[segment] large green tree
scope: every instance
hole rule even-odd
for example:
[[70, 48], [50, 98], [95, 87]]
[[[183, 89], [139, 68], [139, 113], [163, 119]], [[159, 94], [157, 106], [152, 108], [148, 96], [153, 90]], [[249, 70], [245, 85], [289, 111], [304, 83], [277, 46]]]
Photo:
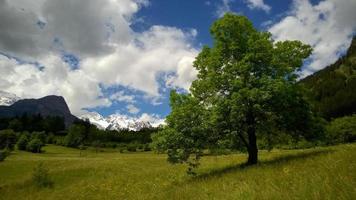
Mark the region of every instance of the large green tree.
[[[257, 134], [276, 134], [282, 131], [298, 136], [305, 132], [312, 115], [308, 104], [303, 97], [301, 88], [296, 84], [298, 76], [296, 72], [301, 68], [304, 59], [308, 57], [312, 51], [311, 47], [298, 41], [292, 41], [276, 42], [272, 40], [270, 33], [257, 31], [246, 17], [232, 14], [227, 14], [215, 22], [210, 29], [214, 42], [212, 47], [205, 46], [194, 62], [194, 66], [198, 72], [197, 78], [192, 84], [189, 95], [181, 94], [183, 96], [188, 96], [190, 100], [182, 101], [178, 104], [171, 100], [172, 113], [167, 117], [167, 127], [168, 131], [160, 133], [155, 139], [156, 143], [167, 148], [170, 158], [179, 157], [181, 161], [189, 160], [189, 156], [180, 152], [193, 147], [200, 149], [209, 148], [223, 140], [228, 139], [235, 143], [243, 144], [248, 152], [248, 164], [256, 164], [258, 159]], [[183, 126], [175, 126], [181, 122]], [[194, 106], [184, 109], [186, 107], [193, 104]], [[180, 94], [173, 93], [174, 97]], [[179, 96], [172, 99], [179, 99]], [[198, 130], [194, 135], [194, 130]]]

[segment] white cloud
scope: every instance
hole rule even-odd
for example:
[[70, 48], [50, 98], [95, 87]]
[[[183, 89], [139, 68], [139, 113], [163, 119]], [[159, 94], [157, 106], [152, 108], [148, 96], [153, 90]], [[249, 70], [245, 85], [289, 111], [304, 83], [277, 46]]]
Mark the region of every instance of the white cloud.
[[[52, 94], [61, 95], [65, 97], [72, 112], [76, 114], [82, 113], [84, 108], [91, 108], [99, 106], [109, 106], [113, 100], [134, 103], [134, 98], [124, 94], [117, 94], [106, 97], [103, 96], [102, 89], [118, 85], [143, 92], [148, 97], [156, 103], [160, 96], [160, 88], [162, 84], [157, 80], [161, 74], [174, 74], [176, 78], [173, 86], [187, 88], [190, 83], [195, 72], [192, 66], [192, 61], [199, 51], [190, 44], [198, 32], [194, 29], [183, 31], [175, 27], [153, 26], [144, 32], [136, 32], [129, 27], [135, 22], [135, 14], [143, 6], [148, 6], [149, 2], [145, 0], [108, 0], [104, 1], [88, 0], [79, 0], [75, 1], [65, 0], [41, 0], [29, 3], [25, 0], [0, 0], [0, 52], [7, 54], [29, 61], [37, 61], [45, 68], [43, 69], [31, 64], [19, 64], [15, 59], [0, 56], [0, 68], [2, 76], [0, 78], [0, 90], [11, 92], [22, 97], [40, 97]], [[61, 60], [63, 52], [74, 54], [80, 61], [78, 68], [74, 70]], [[36, 24], [40, 20], [46, 23], [42, 30]]]
[[135, 101], [135, 96], [133, 95], [126, 95], [124, 91], [120, 91], [115, 93], [114, 93], [110, 95], [110, 99], [113, 101], [124, 102], [130, 103], [134, 103]]
[[250, 9], [260, 9], [268, 13], [269, 11], [270, 13], [271, 8], [270, 6], [264, 3], [264, 0], [246, 0], [247, 4]]
[[324, 0], [313, 6], [308, 0], [295, 0], [292, 8], [289, 14], [280, 21], [269, 28], [269, 30], [276, 40], [298, 40], [311, 45], [314, 49], [311, 59], [310, 65], [304, 70], [303, 75], [304, 76], [321, 69], [334, 62], [339, 56], [341, 52], [345, 51], [351, 42], [351, 38], [356, 29], [356, 1], [344, 0]]
[[230, 12], [232, 11], [230, 5], [234, 0], [221, 0], [221, 2], [218, 6], [215, 14], [216, 14], [217, 17], [222, 17], [225, 13]]
[[16, 60], [0, 55], [0, 74], [2, 74], [0, 81], [0, 90], [4, 90], [15, 94], [23, 98], [36, 98], [45, 96], [51, 94], [64, 96], [72, 112], [76, 114], [79, 114], [83, 112], [82, 108], [101, 106], [108, 106], [112, 103], [106, 98], [102, 97], [102, 92], [96, 81], [95, 81], [80, 70], [69, 70], [68, 66], [61, 59], [54, 55], [48, 55], [48, 58], [42, 60], [46, 67], [43, 69], [31, 64], [18, 64]]
[[141, 110], [135, 106], [136, 105], [130, 104], [126, 106], [127, 109], [129, 113], [134, 114], [136, 114]]
[[178, 66], [177, 73], [168, 77], [166, 82], [169, 87], [177, 87], [182, 88], [188, 91], [192, 81], [196, 79], [197, 73], [197, 71], [195, 70], [191, 70], [191, 64], [194, 60], [194, 58], [192, 57], [184, 57], [179, 61]]
[[[111, 54], [106, 55], [102, 57], [83, 60], [82, 69], [88, 74], [100, 81], [107, 86], [118, 84], [145, 92], [150, 96], [159, 96], [159, 84], [157, 81], [158, 75], [163, 72], [178, 72], [182, 67], [189, 68], [186, 70], [194, 71], [191, 61], [189, 66], [182, 66], [180, 63], [188, 58], [192, 61], [198, 53], [196, 49], [189, 45], [189, 40], [192, 36], [190, 32], [186, 33], [177, 28], [160, 26], [154, 26], [142, 33], [135, 35], [135, 39], [126, 45], [117, 46], [115, 51]], [[191, 83], [181, 82], [180, 87], [184, 87]], [[181, 79], [186, 79], [183, 74], [176, 74]]]

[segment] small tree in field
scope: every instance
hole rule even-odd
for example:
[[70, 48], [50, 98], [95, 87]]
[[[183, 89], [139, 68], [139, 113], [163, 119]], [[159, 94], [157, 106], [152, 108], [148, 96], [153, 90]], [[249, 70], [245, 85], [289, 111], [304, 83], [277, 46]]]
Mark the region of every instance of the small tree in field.
[[40, 188], [45, 187], [52, 187], [53, 185], [53, 181], [50, 179], [49, 174], [49, 169], [41, 162], [34, 168], [32, 176], [32, 181], [34, 185]]
[[296, 83], [297, 77], [296, 72], [303, 65], [303, 60], [309, 56], [312, 50], [309, 46], [297, 41], [274, 42], [271, 38], [271, 34], [267, 32], [259, 32], [246, 17], [231, 14], [227, 14], [214, 23], [210, 30], [214, 40], [213, 47], [204, 47], [194, 62], [194, 66], [198, 72], [197, 78], [192, 84], [189, 95], [172, 93], [171, 98], [172, 113], [167, 117], [167, 129], [153, 137], [155, 146], [165, 148], [168, 152], [169, 159], [178, 162], [185, 162], [192, 158], [191, 154], [195, 154], [213, 146], [226, 139], [244, 145], [248, 153], [248, 164], [256, 164], [258, 160], [257, 134], [277, 134], [282, 131], [271, 132], [271, 130], [281, 130], [295, 136], [302, 135], [307, 127], [311, 117], [311, 112], [308, 104], [302, 95], [302, 91]]
[[26, 150], [27, 145], [29, 142], [30, 138], [29, 133], [26, 132], [22, 134], [17, 142], [17, 146], [18, 150]]

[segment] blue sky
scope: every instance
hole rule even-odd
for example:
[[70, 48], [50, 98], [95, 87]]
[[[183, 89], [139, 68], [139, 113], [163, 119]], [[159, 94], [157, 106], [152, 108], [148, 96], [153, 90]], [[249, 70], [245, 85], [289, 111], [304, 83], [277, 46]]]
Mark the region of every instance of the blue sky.
[[[144, 31], [154, 25], [160, 25], [174, 27], [184, 30], [196, 29], [198, 33], [192, 43], [198, 50], [204, 45], [211, 46], [213, 42], [209, 32], [210, 27], [213, 22], [219, 18], [217, 11], [218, 7], [222, 6], [222, 1], [217, 1], [195, 0], [191, 1], [173, 0], [155, 0], [150, 2], [149, 6], [143, 8], [136, 14], [137, 22], [132, 25], [133, 29], [138, 32]], [[245, 15], [253, 22], [255, 26], [262, 30], [267, 28], [262, 24], [269, 20], [276, 20], [285, 14], [289, 7], [292, 1], [290, 0], [281, 0], [277, 1], [265, 1], [265, 3], [271, 3], [270, 6], [273, 7], [268, 13], [259, 9], [249, 9], [247, 4], [243, 1], [232, 1], [229, 3], [230, 11]], [[153, 105], [141, 97], [136, 104], [140, 111], [134, 114], [147, 113], [154, 113], [163, 117], [170, 113], [169, 100], [169, 90], [162, 92], [161, 104], [157, 105]], [[122, 102], [117, 102], [112, 105], [113, 106], [90, 109], [104, 115], [108, 115], [118, 111], [132, 116], [125, 108], [126, 104]], [[106, 92], [110, 94], [116, 89], [112, 88]], [[130, 93], [139, 97], [140, 95], [134, 92], [130, 91]]]
[[97, 112], [104, 116], [119, 114], [135, 117], [148, 116], [155, 118], [163, 118], [170, 112], [169, 103], [169, 93], [171, 89], [187, 90], [197, 74], [191, 64], [203, 45], [212, 45], [209, 29], [212, 23], [226, 12], [231, 12], [248, 17], [258, 29], [271, 32], [274, 40], [296, 39], [311, 45], [315, 50], [304, 66], [301, 76], [305, 76], [323, 68], [332, 63], [346, 50], [356, 29], [356, 1], [344, 0], [195, 0], [188, 1], [176, 0], [115, 0], [107, 1], [85, 0], [40, 0], [36, 1], [18, 0], [0, 1], [0, 31], [0, 46], [0, 90], [12, 93], [23, 98], [37, 98], [52, 94], [64, 96], [72, 112], [79, 116], [88, 112]]
[[[211, 44], [212, 42], [209, 31], [211, 25], [219, 16], [216, 14], [218, 7], [222, 6], [222, 1], [195, 0], [191, 1], [171, 0], [153, 0], [148, 7], [144, 7], [137, 13], [137, 17], [143, 20], [143, 22], [132, 25], [134, 29], [139, 31], [156, 24], [168, 26], [174, 26], [183, 29], [196, 28], [199, 34], [196, 39], [196, 45], [205, 44]], [[240, 0], [238, 1], [232, 1], [229, 3], [230, 11], [245, 15], [253, 22], [256, 27], [263, 29], [263, 23], [269, 20], [275, 20], [286, 14], [292, 2], [291, 0], [263, 1], [272, 7], [269, 13], [259, 9], [249, 9], [245, 1]]]

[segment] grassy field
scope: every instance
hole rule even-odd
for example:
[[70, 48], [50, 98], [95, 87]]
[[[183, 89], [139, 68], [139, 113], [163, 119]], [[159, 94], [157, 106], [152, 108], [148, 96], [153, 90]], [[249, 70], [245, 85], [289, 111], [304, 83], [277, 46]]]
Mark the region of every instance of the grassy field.
[[[197, 177], [190, 177], [185, 174], [185, 166], [167, 164], [165, 155], [151, 153], [120, 153], [112, 151], [96, 153], [92, 150], [86, 150], [81, 158], [79, 150], [49, 145], [44, 148], [45, 153], [37, 154], [15, 151], [4, 162], [0, 163], [0, 199], [130, 199], [245, 199], [356, 199], [356, 144], [350, 144], [331, 147], [302, 150], [292, 150], [265, 152], [260, 153], [261, 163], [257, 166], [245, 168], [242, 164], [247, 156], [243, 154], [238, 154], [222, 156], [211, 156], [203, 158]], [[54, 182], [53, 188], [36, 188], [31, 181], [31, 176], [33, 169], [40, 161], [50, 169], [50, 176]]]

